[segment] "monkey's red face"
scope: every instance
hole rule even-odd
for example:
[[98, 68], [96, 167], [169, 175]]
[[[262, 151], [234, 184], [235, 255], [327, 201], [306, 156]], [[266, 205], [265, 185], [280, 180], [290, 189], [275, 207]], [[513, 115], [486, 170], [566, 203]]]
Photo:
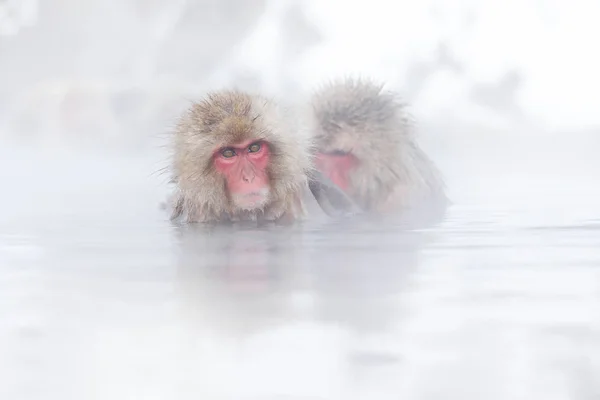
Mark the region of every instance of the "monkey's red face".
[[351, 153], [339, 151], [333, 151], [331, 152], [318, 152], [316, 160], [316, 165], [320, 172], [327, 176], [332, 182], [346, 192], [349, 188], [349, 179], [351, 171], [358, 165], [358, 159]]
[[268, 201], [270, 188], [269, 179], [267, 172], [267, 168], [270, 157], [270, 151], [267, 143], [263, 141], [248, 141], [221, 148], [215, 152], [214, 162], [216, 168], [225, 178], [228, 191], [231, 199], [236, 207], [247, 210], [262, 208]]

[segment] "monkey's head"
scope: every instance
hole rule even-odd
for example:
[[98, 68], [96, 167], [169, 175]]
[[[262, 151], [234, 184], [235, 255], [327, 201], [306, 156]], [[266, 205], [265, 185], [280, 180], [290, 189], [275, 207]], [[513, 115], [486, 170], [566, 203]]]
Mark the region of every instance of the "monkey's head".
[[381, 192], [386, 190], [396, 178], [399, 162], [400, 150], [404, 144], [410, 144], [410, 134], [408, 116], [404, 111], [403, 106], [394, 94], [383, 91], [383, 85], [360, 79], [347, 79], [329, 83], [314, 94], [312, 102], [314, 122], [313, 133], [317, 148], [317, 167], [335, 183], [346, 191], [352, 192], [363, 181], [372, 180], [368, 186]]
[[202, 214], [201, 219], [218, 218], [224, 214], [232, 218], [253, 219], [261, 213], [270, 211], [281, 214], [288, 208], [306, 183], [306, 174], [310, 166], [308, 148], [299, 134], [295, 131], [282, 110], [267, 99], [236, 91], [211, 92], [203, 101], [194, 104], [181, 119], [176, 130], [174, 169], [175, 179], [187, 208]]

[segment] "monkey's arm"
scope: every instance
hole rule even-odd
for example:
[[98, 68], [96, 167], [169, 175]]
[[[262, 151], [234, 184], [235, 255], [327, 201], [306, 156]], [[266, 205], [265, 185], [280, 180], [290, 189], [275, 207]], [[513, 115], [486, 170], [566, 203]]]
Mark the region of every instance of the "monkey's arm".
[[172, 207], [170, 216], [170, 220], [173, 221], [182, 216], [184, 210], [183, 209], [183, 198], [178, 196], [175, 200], [171, 200], [172, 202], [171, 207]]
[[[170, 194], [168, 195], [165, 201], [161, 202], [160, 207], [170, 213], [169, 219], [172, 221], [176, 220], [184, 214], [184, 200], [180, 193], [176, 189]], [[169, 182], [169, 184], [174, 184], [176, 180], [172, 179]]]
[[314, 170], [309, 178], [309, 188], [319, 205], [328, 216], [333, 217], [337, 217], [345, 215], [354, 214], [358, 213], [360, 210], [356, 204], [338, 187], [320, 172]]

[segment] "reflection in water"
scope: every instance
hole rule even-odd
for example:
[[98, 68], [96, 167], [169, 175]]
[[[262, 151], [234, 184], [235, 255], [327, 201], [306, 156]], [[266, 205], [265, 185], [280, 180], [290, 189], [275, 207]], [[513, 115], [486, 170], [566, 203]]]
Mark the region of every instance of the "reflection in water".
[[[270, 393], [287, 392], [333, 390], [337, 385], [329, 381], [299, 390], [298, 384], [313, 370], [317, 369], [314, 351], [323, 352], [324, 364], [332, 363], [347, 390], [352, 390], [357, 379], [369, 379], [372, 368], [397, 367], [402, 358], [399, 340], [406, 312], [403, 298], [411, 289], [411, 276], [419, 266], [419, 252], [426, 242], [433, 239], [430, 233], [406, 228], [391, 221], [356, 220], [308, 224], [300, 228], [273, 227], [260, 230], [227, 226], [207, 227], [196, 225], [177, 228], [178, 248], [178, 284], [182, 287], [184, 315], [193, 332], [220, 338], [237, 338], [236, 343], [227, 341], [230, 351], [235, 350], [232, 362], [267, 372], [290, 368], [297, 363], [298, 373], [284, 373], [287, 386], [262, 377], [249, 382], [243, 377], [249, 373], [245, 368], [230, 377], [248, 390]], [[336, 349], [340, 353], [328, 362], [327, 355]], [[301, 362], [303, 355], [301, 349], [308, 350], [307, 359]], [[271, 359], [270, 351], [277, 352], [279, 356]]]
[[[397, 226], [374, 226], [374, 222], [356, 220], [315, 225], [307, 224], [303, 228], [269, 227], [260, 230], [230, 226], [205, 226], [197, 224], [177, 227], [179, 261], [178, 265], [179, 279], [190, 300], [219, 315], [230, 315], [233, 321], [253, 319], [260, 325], [262, 310], [272, 321], [279, 310], [284, 320], [300, 316], [293, 312], [294, 298], [311, 299], [312, 317], [326, 321], [349, 324], [357, 328], [371, 326], [381, 328], [371, 322], [360, 323], [361, 308], [367, 320], [377, 319], [378, 312], [372, 312], [371, 301], [397, 300], [411, 272], [417, 267], [419, 250], [428, 237], [426, 233]], [[355, 306], [335, 306], [339, 302], [352, 302]]]
[[206, 326], [222, 333], [245, 334], [272, 323], [291, 317], [288, 313], [287, 297], [292, 290], [293, 274], [298, 270], [298, 261], [293, 244], [301, 246], [301, 234], [284, 228], [267, 228], [263, 230], [247, 229], [237, 229], [231, 226], [206, 227], [198, 224], [181, 227], [177, 231], [179, 242], [178, 281], [185, 296], [184, 306], [189, 315], [196, 319], [199, 326]]

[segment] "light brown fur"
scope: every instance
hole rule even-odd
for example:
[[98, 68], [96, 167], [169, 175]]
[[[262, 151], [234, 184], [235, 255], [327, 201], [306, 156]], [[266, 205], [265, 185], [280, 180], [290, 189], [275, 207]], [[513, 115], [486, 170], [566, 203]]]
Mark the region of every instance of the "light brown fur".
[[[211, 92], [201, 101], [193, 104], [178, 121], [174, 135], [174, 151], [172, 163], [173, 178], [176, 188], [173, 198], [173, 219], [184, 213], [188, 222], [205, 222], [225, 220], [282, 220], [293, 221], [306, 215], [302, 199], [303, 192], [307, 187], [307, 175], [311, 169], [310, 146], [290, 120], [288, 114], [272, 101], [262, 97], [234, 90]], [[237, 209], [229, 200], [224, 178], [214, 169], [213, 152], [220, 147], [231, 145], [250, 139], [268, 141], [272, 155], [267, 170], [271, 186], [269, 200], [263, 209], [248, 211]]]
[[350, 189], [348, 194], [363, 210], [384, 213], [415, 205], [423, 200], [435, 198], [445, 201], [444, 184], [440, 174], [434, 164], [417, 145], [412, 119], [395, 93], [383, 91], [383, 85], [360, 79], [346, 79], [327, 84], [314, 94], [311, 102], [313, 121], [312, 130], [318, 149], [324, 152], [339, 150], [353, 153], [360, 160], [360, 164], [350, 176]]

